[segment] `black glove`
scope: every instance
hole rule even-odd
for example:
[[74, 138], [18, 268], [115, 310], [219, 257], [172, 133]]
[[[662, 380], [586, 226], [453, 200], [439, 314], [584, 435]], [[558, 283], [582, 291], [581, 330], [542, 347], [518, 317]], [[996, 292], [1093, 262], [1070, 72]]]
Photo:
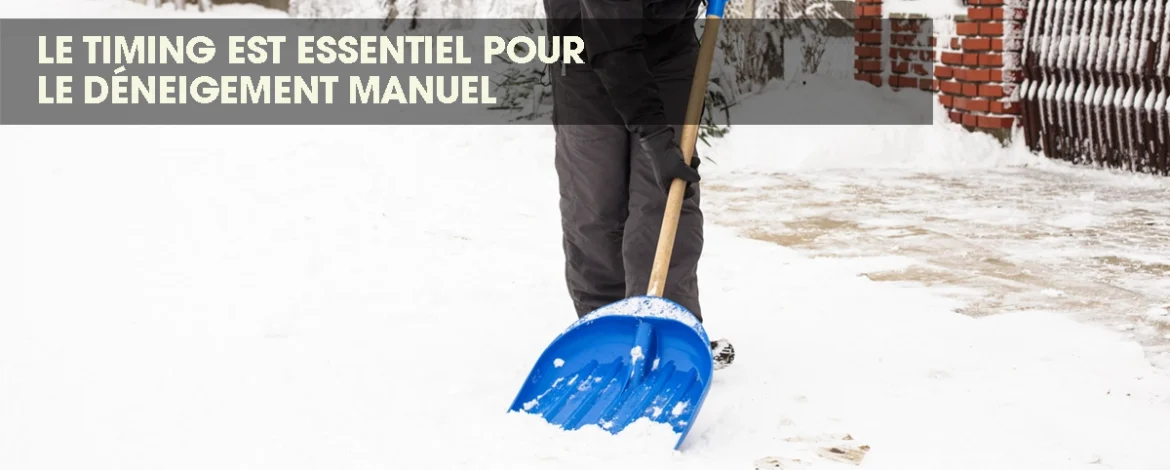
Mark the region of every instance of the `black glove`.
[[668, 193], [673, 180], [677, 178], [687, 182], [684, 198], [693, 197], [694, 191], [690, 184], [700, 182], [700, 176], [697, 170], [701, 160], [693, 155], [689, 166], [684, 162], [682, 153], [678, 144], [674, 142], [674, 130], [669, 126], [664, 126], [639, 136], [639, 143], [645, 154], [649, 158], [656, 182], [663, 191]]

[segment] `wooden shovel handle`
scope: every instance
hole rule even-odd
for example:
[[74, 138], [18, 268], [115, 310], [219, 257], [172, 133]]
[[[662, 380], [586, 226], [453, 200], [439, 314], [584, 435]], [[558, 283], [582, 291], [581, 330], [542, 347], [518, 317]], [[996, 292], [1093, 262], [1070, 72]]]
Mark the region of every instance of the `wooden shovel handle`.
[[[699, 120], [702, 112], [716, 45], [724, 1], [711, 1], [708, 5], [708, 9], [695, 72], [690, 93], [680, 145], [685, 163], [689, 165], [693, 156], [698, 138]], [[682, 207], [686, 184], [684, 180], [676, 179], [671, 184], [648, 287], [648, 295], [660, 297], [663, 295]]]

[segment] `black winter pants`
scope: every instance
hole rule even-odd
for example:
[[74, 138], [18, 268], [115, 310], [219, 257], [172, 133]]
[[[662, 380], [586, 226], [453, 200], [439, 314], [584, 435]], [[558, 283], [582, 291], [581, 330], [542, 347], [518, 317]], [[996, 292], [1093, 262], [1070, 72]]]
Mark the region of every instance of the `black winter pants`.
[[[558, 64], [551, 68], [554, 102], [555, 164], [558, 175], [567, 286], [579, 317], [605, 305], [627, 297], [646, 294], [666, 202], [666, 194], [655, 184], [649, 160], [641, 151], [635, 137], [627, 130], [598, 78], [585, 65], [571, 65], [563, 68]], [[703, 215], [700, 209], [700, 191], [696, 183], [693, 196], [684, 202], [663, 296], [682, 305], [702, 321], [697, 280], [697, 267], [703, 245]], [[672, 124], [683, 123], [698, 52], [697, 44], [652, 66], [668, 120]], [[681, 126], [676, 126], [676, 139], [681, 136]], [[583, 125], [579, 123], [608, 123]]]

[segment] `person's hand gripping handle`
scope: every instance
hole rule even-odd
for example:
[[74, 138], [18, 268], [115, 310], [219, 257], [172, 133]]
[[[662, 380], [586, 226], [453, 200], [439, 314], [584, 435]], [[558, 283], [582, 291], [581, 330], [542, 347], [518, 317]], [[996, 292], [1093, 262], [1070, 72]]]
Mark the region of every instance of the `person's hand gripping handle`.
[[[723, 17], [726, 0], [708, 0], [703, 34], [700, 41], [700, 49], [688, 103], [680, 144], [683, 162], [686, 167], [690, 167], [698, 137], [699, 121], [702, 111], [719, 31], [720, 21]], [[671, 184], [648, 288], [648, 295], [661, 297], [664, 291], [666, 276], [668, 271], [683, 201], [687, 184], [685, 180], [675, 178]]]

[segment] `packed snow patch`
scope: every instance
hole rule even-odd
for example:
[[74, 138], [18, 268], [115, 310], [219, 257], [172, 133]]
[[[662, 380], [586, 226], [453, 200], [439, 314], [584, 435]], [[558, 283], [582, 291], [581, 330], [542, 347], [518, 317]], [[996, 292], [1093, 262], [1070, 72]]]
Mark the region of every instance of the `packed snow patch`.
[[1170, 326], [1170, 305], [1165, 307], [1152, 307], [1145, 312], [1145, 316], [1152, 321]]

